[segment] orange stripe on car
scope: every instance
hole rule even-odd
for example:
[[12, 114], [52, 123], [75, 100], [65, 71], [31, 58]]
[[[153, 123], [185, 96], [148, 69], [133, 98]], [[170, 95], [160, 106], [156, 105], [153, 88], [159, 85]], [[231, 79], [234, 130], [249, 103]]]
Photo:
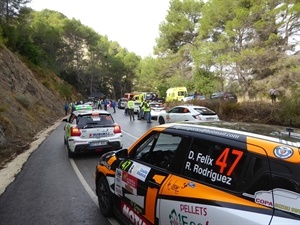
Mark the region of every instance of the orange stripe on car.
[[156, 206], [155, 208], [156, 202], [158, 191], [158, 189], [156, 188], [152, 188], [148, 187], [146, 196], [145, 205], [145, 216], [150, 222], [154, 224], [155, 220], [155, 214]]

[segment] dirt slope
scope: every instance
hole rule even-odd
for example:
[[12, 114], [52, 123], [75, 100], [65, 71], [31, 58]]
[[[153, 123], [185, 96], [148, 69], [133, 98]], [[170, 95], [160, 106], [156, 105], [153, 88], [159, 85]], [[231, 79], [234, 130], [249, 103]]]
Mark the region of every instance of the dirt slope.
[[36, 134], [47, 128], [64, 115], [63, 105], [66, 100], [55, 89], [55, 85], [64, 85], [63, 81], [58, 78], [55, 74], [49, 72], [49, 74], [33, 72], [14, 54], [7, 49], [3, 47], [0, 50], [0, 136], [0, 168], [8, 161], [15, 157], [20, 153], [27, 149], [29, 144], [34, 138]]

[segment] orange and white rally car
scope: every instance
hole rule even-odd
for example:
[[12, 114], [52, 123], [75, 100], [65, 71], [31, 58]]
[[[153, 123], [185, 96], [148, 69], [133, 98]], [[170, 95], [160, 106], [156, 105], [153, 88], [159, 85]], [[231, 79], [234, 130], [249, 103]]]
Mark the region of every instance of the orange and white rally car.
[[104, 216], [118, 216], [125, 224], [144, 225], [153, 224], [168, 225], [300, 225], [300, 135], [299, 130], [258, 124], [232, 123], [222, 121], [216, 122], [201, 122], [197, 123], [187, 122], [163, 125], [153, 127], [129, 148], [104, 154], [101, 158], [96, 169], [96, 191], [98, 198], [100, 210]]

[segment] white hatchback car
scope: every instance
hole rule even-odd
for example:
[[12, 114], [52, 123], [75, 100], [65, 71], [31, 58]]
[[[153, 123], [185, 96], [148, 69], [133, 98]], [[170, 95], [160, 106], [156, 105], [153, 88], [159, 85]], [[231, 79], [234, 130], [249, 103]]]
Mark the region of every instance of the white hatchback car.
[[159, 114], [157, 118], [157, 122], [160, 124], [170, 123], [182, 121], [200, 121], [218, 121], [219, 119], [218, 115], [215, 112], [208, 108], [203, 106], [187, 105], [182, 105], [174, 107], [168, 111], [162, 112]]
[[102, 110], [79, 110], [71, 113], [69, 117], [62, 120], [66, 123], [64, 127], [64, 144], [66, 145], [68, 152], [68, 156], [71, 158], [82, 153], [97, 152], [101, 153], [101, 154], [109, 151], [121, 149], [123, 147], [122, 140], [121, 141], [122, 136], [121, 127], [114, 120], [112, 116], [109, 112]]
[[164, 106], [164, 104], [159, 102], [151, 102], [149, 103], [151, 110], [151, 118], [152, 118], [156, 119], [161, 112], [166, 112]]

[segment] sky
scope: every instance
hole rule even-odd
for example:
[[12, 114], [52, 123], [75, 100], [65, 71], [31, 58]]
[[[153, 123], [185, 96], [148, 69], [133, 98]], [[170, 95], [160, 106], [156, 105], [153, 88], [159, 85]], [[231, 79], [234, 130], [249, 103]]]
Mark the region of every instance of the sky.
[[46, 9], [54, 10], [62, 13], [70, 19], [74, 18], [81, 21], [82, 24], [91, 28], [101, 35], [106, 35], [110, 41], [117, 41], [121, 47], [126, 48], [129, 52], [133, 52], [142, 57], [153, 55], [153, 48], [156, 44], [155, 40], [159, 35], [159, 26], [165, 19], [169, 6], [169, 0], [83, 0], [33, 0], [27, 6], [37, 11], [40, 11]]

